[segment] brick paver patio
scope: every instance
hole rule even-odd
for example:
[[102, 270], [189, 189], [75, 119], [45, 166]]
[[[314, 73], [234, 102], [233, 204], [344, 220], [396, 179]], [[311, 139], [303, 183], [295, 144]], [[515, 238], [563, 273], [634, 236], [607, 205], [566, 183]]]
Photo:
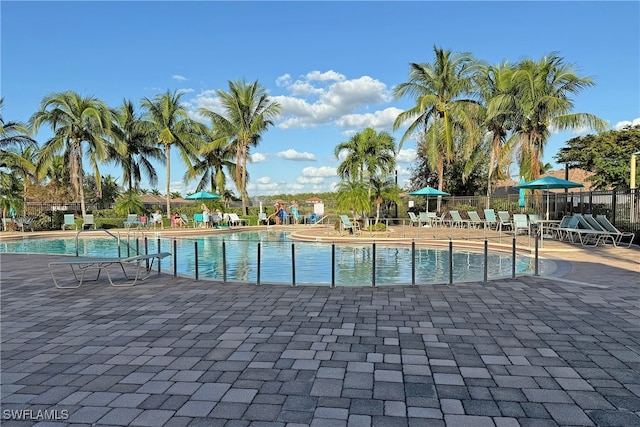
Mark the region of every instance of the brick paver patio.
[[132, 288], [113, 288], [102, 280], [74, 290], [55, 289], [46, 265], [51, 256], [1, 255], [1, 383], [2, 425], [199, 426], [426, 426], [477, 427], [488, 426], [640, 426], [640, 289], [638, 268], [626, 269], [582, 262], [580, 273], [569, 281], [556, 278], [529, 277], [472, 284], [345, 288], [274, 286], [200, 281], [163, 275], [153, 277]]

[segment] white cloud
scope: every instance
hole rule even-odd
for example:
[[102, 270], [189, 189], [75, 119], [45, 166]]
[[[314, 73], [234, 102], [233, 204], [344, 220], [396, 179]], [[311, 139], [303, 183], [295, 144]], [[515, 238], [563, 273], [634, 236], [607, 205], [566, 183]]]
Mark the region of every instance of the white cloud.
[[190, 93], [195, 91], [194, 89], [190, 88], [182, 88], [184, 89], [179, 89], [178, 88], [177, 93], [182, 94]]
[[306, 167], [302, 169], [302, 175], [305, 177], [336, 177], [336, 169], [332, 167], [326, 166], [320, 167]]
[[265, 162], [268, 160], [268, 156], [264, 154], [260, 153], [253, 153], [249, 155], [249, 161], [252, 163], [258, 163]]
[[173, 75], [172, 78], [173, 80], [180, 81], [184, 81], [188, 80], [187, 78], [181, 75]]
[[345, 76], [332, 70], [325, 72], [315, 71], [309, 72], [306, 76], [307, 79], [311, 81], [341, 81], [346, 79]]
[[396, 157], [396, 162], [401, 163], [410, 163], [416, 160], [417, 156], [417, 151], [414, 149], [401, 149], [398, 153]]
[[293, 149], [288, 149], [288, 150], [277, 153], [277, 157], [288, 160], [301, 161], [315, 161], [316, 157], [312, 153], [304, 152], [300, 153]]
[[311, 177], [301, 176], [297, 178], [297, 182], [301, 184], [319, 184], [325, 181], [325, 177]]
[[270, 177], [266, 176], [262, 176], [264, 177], [260, 177], [257, 181], [258, 184], [269, 184], [272, 182]]
[[347, 114], [338, 119], [336, 123], [339, 127], [354, 129], [352, 128], [360, 129], [370, 127], [378, 131], [385, 130], [390, 130], [393, 128], [393, 124], [397, 117], [403, 110], [394, 107], [390, 107], [373, 113], [357, 114]]
[[621, 130], [627, 127], [635, 126], [639, 126], [640, 124], [640, 118], [637, 118], [632, 121], [621, 121], [615, 124], [614, 129], [617, 130]]

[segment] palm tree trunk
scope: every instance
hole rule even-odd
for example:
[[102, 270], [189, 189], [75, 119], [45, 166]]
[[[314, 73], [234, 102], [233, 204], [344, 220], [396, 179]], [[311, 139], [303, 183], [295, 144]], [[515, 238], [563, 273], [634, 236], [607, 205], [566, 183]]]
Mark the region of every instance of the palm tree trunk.
[[[438, 159], [437, 161], [438, 181], [438, 189], [439, 191], [443, 191], [444, 183], [443, 184], [444, 176], [444, 154], [441, 154]], [[439, 214], [441, 210], [442, 196], [438, 196], [437, 201], [437, 211]]]
[[167, 217], [171, 217], [170, 194], [170, 145], [164, 145], [165, 150], [166, 172], [166, 205]]
[[491, 180], [494, 168], [495, 158], [496, 157], [495, 146], [494, 147], [491, 151], [487, 180], [487, 192], [486, 209], [489, 209], [490, 205], [491, 185]]
[[243, 143], [242, 159], [241, 182], [241, 188], [240, 188], [242, 203], [242, 209], [243, 215], [248, 215], [247, 208], [247, 204], [248, 194], [246, 190], [246, 167], [248, 154], [247, 145]]

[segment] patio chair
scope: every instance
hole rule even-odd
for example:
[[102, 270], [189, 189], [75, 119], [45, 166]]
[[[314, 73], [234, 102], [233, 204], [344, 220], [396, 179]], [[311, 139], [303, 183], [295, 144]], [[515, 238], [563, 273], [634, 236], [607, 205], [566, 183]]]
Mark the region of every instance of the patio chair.
[[258, 224], [261, 225], [261, 224], [268, 225], [269, 222], [267, 214], [264, 212], [258, 214]]
[[[166, 252], [141, 255], [126, 258], [92, 257], [66, 257], [53, 261], [48, 264], [50, 272], [56, 287], [62, 289], [77, 288], [81, 286], [83, 282], [90, 281], [97, 281], [103, 269], [111, 285], [117, 287], [124, 287], [133, 286], [139, 281], [148, 278], [153, 268], [153, 264], [156, 259], [159, 261], [164, 258], [172, 254]], [[72, 286], [66, 285], [61, 285], [56, 275], [56, 266], [69, 266], [77, 284]], [[125, 278], [128, 282], [124, 283], [114, 283], [113, 279], [109, 271], [110, 266], [115, 266], [120, 267]], [[98, 270], [95, 279], [85, 280], [85, 276], [88, 270]], [[127, 273], [125, 267], [134, 265], [135, 271], [135, 275], [131, 278]]]
[[197, 228], [199, 224], [202, 227], [204, 227], [204, 218], [202, 213], [195, 213], [193, 216], [193, 227], [196, 228]]
[[142, 223], [138, 218], [137, 214], [128, 214], [127, 218], [128, 219], [123, 222], [125, 228], [129, 229], [133, 226], [136, 226], [136, 228], [140, 228], [142, 224]]
[[512, 227], [513, 233], [517, 236], [520, 232], [524, 231], [525, 234], [529, 234], [530, 232], [529, 222], [526, 214], [514, 214], [513, 217]]
[[242, 225], [247, 225], [246, 220], [239, 218], [239, 216], [235, 213], [230, 213], [228, 214], [229, 220], [228, 219], [229, 225], [239, 226]]
[[361, 231], [360, 227], [358, 222], [352, 223], [348, 217], [347, 215], [340, 215], [341, 222], [340, 227], [341, 233], [340, 233], [342, 236], [342, 232], [347, 230], [351, 233], [355, 235], [359, 235]]
[[32, 218], [28, 217], [23, 217], [25, 218], [15, 218], [15, 222], [18, 228], [22, 230], [22, 232], [25, 232], [25, 229], [31, 229], [32, 233], [34, 231], [33, 229], [32, 222]]
[[450, 213], [451, 219], [449, 222], [451, 227], [459, 227], [461, 228], [469, 225], [469, 221], [462, 218], [458, 210], [452, 210], [448, 212]]
[[435, 212], [432, 220], [432, 224], [435, 226], [440, 226], [444, 224], [446, 213], [442, 213], [442, 214], [438, 216]]
[[429, 217], [428, 212], [420, 212], [419, 215], [419, 220], [418, 225], [420, 226], [429, 227], [431, 222]]
[[[597, 221], [595, 217], [591, 214], [585, 214], [581, 216], [588, 224], [593, 229], [597, 231], [608, 235], [613, 245], [617, 247], [618, 241], [618, 237], [617, 233], [613, 233], [608, 230], [604, 228], [604, 226]], [[601, 238], [602, 239], [605, 237]], [[606, 243], [606, 238], [605, 241]]]
[[568, 226], [563, 228], [564, 236], [565, 240], [574, 243], [580, 242], [581, 246], [594, 246], [599, 245], [600, 241], [604, 241], [608, 238], [614, 242], [614, 238], [610, 234], [601, 232], [593, 229], [584, 218], [581, 214], [574, 214], [571, 218]]
[[616, 246], [619, 245], [624, 238], [630, 238], [628, 246], [629, 248], [633, 242], [635, 237], [635, 233], [629, 232], [621, 231], [614, 226], [608, 219], [605, 215], [598, 215], [594, 218], [602, 225], [602, 227], [606, 230], [612, 233], [616, 240]]
[[185, 214], [180, 214], [179, 216], [182, 222], [182, 226], [189, 226], [190, 222], [190, 221], [187, 215]]
[[420, 226], [420, 221], [418, 217], [416, 217], [415, 213], [411, 212], [408, 212], [408, 215], [410, 219], [410, 226], [413, 226], [414, 224], [418, 226]]
[[64, 221], [61, 228], [64, 230], [68, 227], [69, 227], [73, 226], [76, 231], [77, 229], [77, 225], [75, 222], [75, 218], [74, 214], [65, 214], [64, 217]]
[[94, 215], [92, 214], [87, 214], [83, 216], [82, 230], [83, 229], [84, 231], [85, 227], [85, 226], [90, 229], [92, 225], [95, 230], [96, 228], [96, 224], [94, 220]]
[[491, 209], [484, 209], [485, 222], [485, 226], [491, 229], [497, 230], [498, 228], [498, 222], [496, 217], [495, 210]]
[[498, 224], [498, 231], [503, 231], [503, 227], [509, 227], [510, 230], [514, 229], [513, 228], [513, 224], [510, 215], [508, 211], [499, 211], [498, 214], [499, 223]]
[[484, 221], [480, 218], [479, 213], [476, 211], [467, 211], [467, 214], [469, 218], [469, 226], [476, 228], [484, 227], [485, 225]]
[[164, 227], [162, 214], [160, 213], [152, 213], [150, 217], [150, 220], [147, 227], [149, 228], [153, 227], [153, 229], [156, 229], [156, 226], [159, 224], [162, 230]]

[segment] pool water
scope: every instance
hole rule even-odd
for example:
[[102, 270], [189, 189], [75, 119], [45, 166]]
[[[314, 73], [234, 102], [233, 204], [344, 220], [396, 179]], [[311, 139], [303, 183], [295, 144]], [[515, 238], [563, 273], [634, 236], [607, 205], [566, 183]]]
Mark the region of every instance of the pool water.
[[[336, 244], [334, 262], [332, 263], [332, 245], [323, 243], [293, 242], [285, 231], [264, 231], [260, 232], [244, 232], [196, 237], [160, 238], [160, 251], [174, 252], [174, 244], [177, 256], [176, 269], [178, 275], [196, 276], [196, 245], [198, 275], [200, 279], [222, 280], [225, 266], [227, 281], [257, 282], [260, 273], [260, 283], [293, 283], [300, 284], [329, 284], [333, 282], [339, 286], [354, 286], [370, 285], [374, 283], [374, 261], [375, 263], [375, 285], [412, 284], [412, 260], [410, 247], [376, 244], [375, 253], [372, 245]], [[449, 254], [448, 249], [415, 248], [415, 283], [449, 283]], [[119, 245], [117, 239], [80, 235], [77, 247], [78, 255], [111, 257], [120, 256], [133, 256], [139, 253], [145, 253], [145, 240], [121, 240]], [[76, 254], [76, 237], [63, 238], [26, 238], [19, 240], [0, 242], [0, 253]], [[482, 281], [484, 276], [484, 254], [454, 247], [453, 256], [453, 282]], [[512, 269], [512, 257], [509, 253], [489, 252], [488, 257], [488, 278], [511, 277]], [[533, 273], [534, 266], [532, 257], [517, 255], [516, 260], [516, 275]], [[148, 253], [158, 252], [158, 238], [149, 238], [146, 243]], [[162, 269], [170, 274], [174, 271], [173, 256], [162, 261]], [[223, 264], [223, 241], [226, 260]], [[545, 264], [540, 260], [540, 271]], [[332, 264], [335, 271], [332, 280]], [[292, 266], [295, 261], [295, 273]]]

